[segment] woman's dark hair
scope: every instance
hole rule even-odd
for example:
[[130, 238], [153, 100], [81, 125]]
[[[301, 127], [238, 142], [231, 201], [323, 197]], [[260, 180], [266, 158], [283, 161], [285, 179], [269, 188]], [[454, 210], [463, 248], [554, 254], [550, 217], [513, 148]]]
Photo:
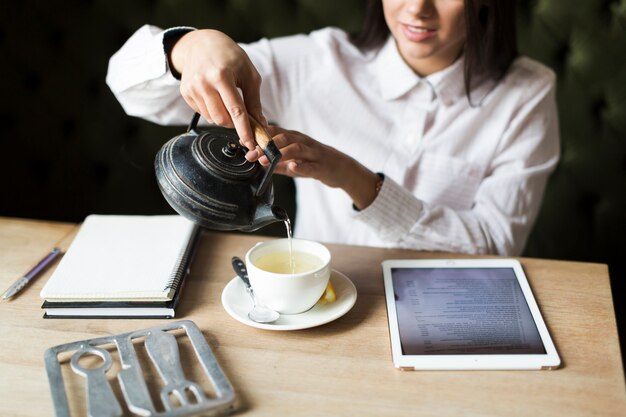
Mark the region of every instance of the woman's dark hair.
[[[474, 75], [479, 75], [479, 80], [486, 77], [497, 81], [502, 78], [515, 58], [518, 56], [515, 20], [516, 0], [465, 0], [466, 41], [464, 48], [465, 61], [464, 66], [464, 79], [466, 94], [469, 100]], [[368, 0], [361, 31], [351, 35], [350, 39], [353, 44], [362, 50], [374, 49], [382, 46], [386, 41], [390, 33], [384, 17], [382, 0]]]

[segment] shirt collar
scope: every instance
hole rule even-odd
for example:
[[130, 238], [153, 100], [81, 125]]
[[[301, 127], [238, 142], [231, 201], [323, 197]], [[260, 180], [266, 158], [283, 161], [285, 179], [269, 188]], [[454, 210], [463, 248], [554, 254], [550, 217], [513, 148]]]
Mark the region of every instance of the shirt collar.
[[[425, 82], [432, 88], [434, 95], [447, 107], [465, 95], [464, 76], [464, 57], [462, 56], [451, 65], [442, 70], [423, 78], [417, 75], [409, 65], [404, 61], [397, 48], [394, 38], [390, 36], [375, 58], [376, 72], [381, 93], [384, 100], [393, 100], [407, 93], [421, 82]], [[481, 96], [485, 94], [477, 94]]]
[[379, 85], [383, 99], [389, 101], [397, 98], [405, 94], [418, 84], [421, 80], [402, 58], [397, 48], [394, 38], [390, 36], [375, 58], [375, 69], [377, 76]]
[[464, 59], [462, 55], [451, 65], [441, 70], [426, 77], [426, 80], [430, 83], [434, 90], [436, 95], [444, 105], [448, 106], [454, 103], [457, 99], [461, 98], [465, 94], [464, 79]]

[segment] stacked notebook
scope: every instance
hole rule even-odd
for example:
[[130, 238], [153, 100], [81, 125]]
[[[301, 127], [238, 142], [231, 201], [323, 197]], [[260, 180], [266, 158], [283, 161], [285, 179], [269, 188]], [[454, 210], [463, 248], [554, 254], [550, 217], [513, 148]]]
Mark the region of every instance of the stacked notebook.
[[74, 240], [49, 280], [41, 291], [46, 318], [86, 318], [105, 317], [128, 318], [173, 318], [181, 295], [200, 232], [195, 224], [178, 215], [144, 216], [91, 215], [86, 218]]

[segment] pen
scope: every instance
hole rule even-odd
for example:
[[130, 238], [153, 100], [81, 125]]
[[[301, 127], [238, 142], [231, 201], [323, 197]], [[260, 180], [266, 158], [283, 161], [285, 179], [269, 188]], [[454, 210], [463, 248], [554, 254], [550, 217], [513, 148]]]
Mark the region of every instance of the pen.
[[12, 297], [24, 288], [29, 282], [33, 280], [52, 263], [53, 260], [61, 254], [61, 250], [55, 247], [36, 265], [22, 277], [17, 280], [14, 284], [12, 284], [2, 296], [2, 299], [5, 300]]

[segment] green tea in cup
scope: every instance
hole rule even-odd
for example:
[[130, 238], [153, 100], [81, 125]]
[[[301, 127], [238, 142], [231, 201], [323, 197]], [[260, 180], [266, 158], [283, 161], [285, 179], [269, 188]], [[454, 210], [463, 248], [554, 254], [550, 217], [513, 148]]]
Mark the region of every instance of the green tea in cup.
[[309, 253], [299, 252], [295, 251], [291, 253], [288, 251], [277, 251], [266, 254], [255, 261], [255, 265], [259, 268], [269, 272], [283, 274], [296, 274], [311, 271], [319, 268], [324, 264], [321, 258]]

